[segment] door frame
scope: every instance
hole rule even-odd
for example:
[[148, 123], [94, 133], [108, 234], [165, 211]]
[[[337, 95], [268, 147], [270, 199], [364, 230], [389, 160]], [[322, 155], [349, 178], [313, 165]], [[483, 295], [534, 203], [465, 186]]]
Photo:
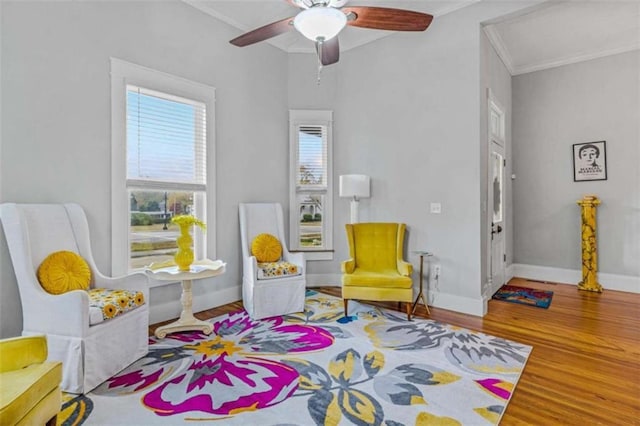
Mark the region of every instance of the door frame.
[[507, 192], [506, 189], [507, 182], [506, 175], [506, 111], [502, 104], [495, 96], [491, 89], [487, 89], [487, 174], [486, 178], [487, 188], [486, 210], [487, 250], [487, 281], [483, 296], [486, 301], [500, 288], [503, 283], [495, 283], [493, 271], [493, 239], [492, 241], [493, 217], [492, 209], [493, 203], [492, 170], [492, 155], [494, 142], [502, 148], [504, 161], [502, 170], [503, 176], [503, 194], [502, 201], [503, 223], [503, 236], [500, 249], [502, 275], [506, 283], [507, 278], [506, 271], [506, 254], [507, 220], [508, 217], [506, 197]]

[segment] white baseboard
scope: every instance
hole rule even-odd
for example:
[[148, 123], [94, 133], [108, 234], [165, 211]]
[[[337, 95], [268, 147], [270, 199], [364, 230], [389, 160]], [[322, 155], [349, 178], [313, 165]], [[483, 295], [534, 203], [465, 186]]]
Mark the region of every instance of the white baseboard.
[[482, 316], [486, 315], [488, 307], [487, 301], [482, 298], [476, 299], [445, 293], [430, 292], [429, 297], [429, 302], [430, 306], [449, 310], [465, 314], [482, 317]]
[[[429, 292], [429, 305], [440, 308], [471, 315], [478, 316], [484, 316], [487, 311], [487, 302], [482, 299], [474, 299], [445, 293]], [[332, 286], [341, 287], [341, 274], [307, 274], [307, 287], [311, 288], [317, 286]], [[417, 295], [417, 289], [414, 282], [414, 296]]]
[[[430, 292], [429, 297], [429, 302], [431, 306], [477, 316], [484, 316], [487, 311], [487, 302], [481, 299], [475, 299], [444, 293]], [[155, 291], [163, 291], [162, 295], [158, 294], [160, 299], [171, 299], [163, 303], [150, 303], [150, 325], [179, 317], [182, 308], [179, 295], [180, 289], [178, 282], [161, 289]], [[202, 294], [194, 290], [193, 305], [193, 312], [197, 312], [237, 301], [242, 299], [242, 285], [236, 286]], [[307, 274], [307, 287], [311, 288], [319, 286], [330, 286], [341, 287], [341, 274]]]
[[506, 273], [505, 282], [508, 283], [511, 279], [515, 277], [514, 272], [514, 264], [511, 264], [506, 267]]
[[[581, 281], [582, 277], [581, 271], [577, 270], [521, 264], [513, 264], [508, 267], [508, 277], [519, 277], [533, 280], [577, 285]], [[604, 273], [598, 273], [598, 281], [605, 289], [636, 293], [640, 293], [640, 277], [614, 274]]]
[[[521, 264], [511, 264], [506, 269], [506, 282], [515, 277], [519, 277], [532, 280], [571, 284], [576, 285], [581, 279], [581, 271], [558, 268]], [[429, 297], [431, 306], [476, 316], [484, 316], [487, 311], [487, 301], [483, 299], [475, 299], [446, 293], [430, 292]], [[238, 285], [233, 287], [221, 289], [213, 292], [197, 295], [193, 301], [193, 311], [197, 312], [237, 301], [242, 299], [242, 286]], [[640, 293], [640, 277], [603, 273], [599, 273], [598, 278], [601, 285], [606, 289], [636, 293]], [[181, 303], [178, 296], [165, 303], [150, 305], [150, 322], [151, 324], [179, 317], [181, 310]], [[328, 286], [341, 287], [341, 274], [307, 274], [307, 287]], [[176, 292], [179, 284], [175, 283]]]

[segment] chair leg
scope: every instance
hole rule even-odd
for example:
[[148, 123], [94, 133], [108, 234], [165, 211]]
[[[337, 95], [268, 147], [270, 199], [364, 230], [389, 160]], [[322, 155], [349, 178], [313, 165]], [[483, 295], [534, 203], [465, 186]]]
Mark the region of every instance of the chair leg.
[[411, 321], [412, 308], [412, 304], [411, 302], [408, 302], [404, 305], [406, 305], [407, 319], [409, 321]]
[[344, 314], [346, 318], [348, 315], [348, 299], [343, 299], [344, 307]]

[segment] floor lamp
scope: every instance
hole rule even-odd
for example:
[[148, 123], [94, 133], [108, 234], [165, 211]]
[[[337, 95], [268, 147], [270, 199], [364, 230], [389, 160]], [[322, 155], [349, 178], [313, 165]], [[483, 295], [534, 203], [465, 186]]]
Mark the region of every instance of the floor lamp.
[[358, 210], [360, 198], [370, 198], [370, 177], [366, 175], [351, 174], [349, 175], [341, 175], [339, 178], [339, 197], [347, 197], [351, 198], [350, 209], [351, 223], [359, 223], [359, 212]]

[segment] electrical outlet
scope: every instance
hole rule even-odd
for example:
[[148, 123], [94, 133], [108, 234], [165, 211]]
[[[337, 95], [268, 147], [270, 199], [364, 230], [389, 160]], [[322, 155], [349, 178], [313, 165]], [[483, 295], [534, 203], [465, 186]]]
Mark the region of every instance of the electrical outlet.
[[442, 210], [441, 205], [441, 203], [430, 203], [430, 212], [434, 214], [440, 214]]
[[441, 265], [437, 264], [439, 265], [435, 265], [433, 271], [434, 269], [434, 274], [436, 278], [436, 279], [440, 276], [441, 270]]

